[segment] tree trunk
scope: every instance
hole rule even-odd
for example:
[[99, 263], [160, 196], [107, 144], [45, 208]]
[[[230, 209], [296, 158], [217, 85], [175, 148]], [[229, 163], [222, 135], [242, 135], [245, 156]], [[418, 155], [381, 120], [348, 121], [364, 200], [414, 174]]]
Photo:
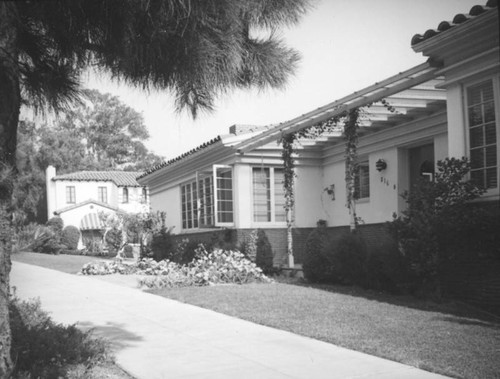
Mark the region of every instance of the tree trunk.
[[15, 16], [16, 8], [14, 2], [1, 2], [0, 7], [0, 378], [8, 378], [12, 368], [12, 363], [10, 355], [11, 338], [8, 308], [9, 292], [9, 275], [11, 267], [10, 257], [12, 245], [12, 213], [11, 204], [15, 174], [17, 135], [17, 129], [19, 118], [20, 104], [20, 96], [19, 75], [17, 66], [16, 29], [13, 23]]

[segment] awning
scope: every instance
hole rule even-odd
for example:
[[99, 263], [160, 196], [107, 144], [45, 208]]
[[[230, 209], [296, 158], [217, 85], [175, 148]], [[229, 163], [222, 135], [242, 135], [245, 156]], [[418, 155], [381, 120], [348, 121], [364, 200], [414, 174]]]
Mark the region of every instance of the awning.
[[83, 230], [100, 230], [105, 228], [105, 226], [103, 222], [99, 217], [100, 216], [96, 213], [89, 213], [82, 218], [80, 224], [80, 229]]

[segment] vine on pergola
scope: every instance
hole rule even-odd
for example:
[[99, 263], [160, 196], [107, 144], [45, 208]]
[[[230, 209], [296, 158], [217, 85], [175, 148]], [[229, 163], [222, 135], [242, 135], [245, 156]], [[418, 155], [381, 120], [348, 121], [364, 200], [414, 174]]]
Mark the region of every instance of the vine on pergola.
[[346, 159], [346, 186], [347, 192], [346, 205], [351, 213], [351, 219], [355, 221], [351, 223], [351, 230], [356, 227], [355, 198], [355, 179], [357, 167], [357, 147], [358, 139], [359, 119], [360, 111], [358, 107], [348, 111], [344, 111], [339, 114], [317, 124], [294, 133], [284, 134], [279, 141], [283, 146], [282, 155], [284, 174], [284, 180], [283, 184], [284, 188], [286, 218], [287, 226], [287, 238], [288, 242], [287, 251], [289, 256], [293, 255], [292, 239], [293, 217], [293, 208], [295, 203], [294, 184], [296, 174], [295, 171], [295, 165], [293, 156], [296, 152], [296, 142], [300, 139], [311, 139], [316, 138], [328, 132], [339, 130], [339, 123], [343, 119], [343, 131], [346, 143], [345, 155]]

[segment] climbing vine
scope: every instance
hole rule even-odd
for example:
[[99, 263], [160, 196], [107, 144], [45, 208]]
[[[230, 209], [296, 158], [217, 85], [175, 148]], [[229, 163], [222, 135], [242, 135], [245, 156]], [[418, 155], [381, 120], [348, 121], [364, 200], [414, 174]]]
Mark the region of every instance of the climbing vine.
[[355, 108], [350, 110], [344, 124], [345, 152], [345, 171], [346, 193], [346, 206], [349, 210], [351, 218], [351, 232], [356, 229], [358, 218], [357, 220], [355, 205], [355, 181], [357, 173], [358, 163], [357, 148], [358, 142], [359, 116], [360, 112], [359, 108]]

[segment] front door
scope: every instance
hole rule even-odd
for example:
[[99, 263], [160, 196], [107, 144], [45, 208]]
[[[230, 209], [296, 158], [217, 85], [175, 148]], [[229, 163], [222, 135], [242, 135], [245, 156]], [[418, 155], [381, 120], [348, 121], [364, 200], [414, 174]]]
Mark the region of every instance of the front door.
[[434, 157], [434, 144], [433, 143], [424, 145], [409, 149], [409, 168], [410, 190], [421, 178], [425, 178], [431, 181], [434, 179], [435, 166]]

